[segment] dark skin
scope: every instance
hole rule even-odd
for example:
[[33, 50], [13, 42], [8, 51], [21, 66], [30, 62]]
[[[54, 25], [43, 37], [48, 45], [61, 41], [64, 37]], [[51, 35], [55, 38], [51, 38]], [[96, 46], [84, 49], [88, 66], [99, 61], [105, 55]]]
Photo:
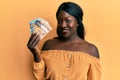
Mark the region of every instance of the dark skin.
[[[59, 34], [60, 38], [51, 39], [46, 41], [43, 46], [42, 48], [43, 52], [45, 50], [61, 50], [74, 51], [78, 51], [83, 52], [87, 54], [89, 54], [95, 57], [99, 58], [99, 54], [98, 50], [96, 46], [80, 38], [77, 34], [77, 27], [79, 24], [77, 22], [76, 18], [72, 16], [66, 12], [65, 11], [61, 11], [59, 14], [59, 16], [57, 18], [58, 23], [57, 26], [58, 31], [59, 29], [60, 35]], [[33, 33], [30, 38], [28, 42], [28, 45], [27, 45], [31, 52], [33, 53], [34, 59], [36, 62], [40, 62], [40, 56], [39, 58], [40, 54], [41, 56], [40, 51], [37, 46], [38, 43], [40, 38], [39, 37], [37, 33]]]
[[[42, 50], [44, 51], [45, 50], [63, 50], [72, 51], [76, 51], [85, 52], [83, 53], [89, 54], [95, 57], [99, 58], [99, 54], [97, 49], [94, 45], [87, 42], [83, 40], [76, 41], [70, 42], [65, 42], [58, 39], [53, 39], [46, 41], [46, 42], [43, 46]], [[53, 44], [57, 44], [58, 45], [53, 45]]]

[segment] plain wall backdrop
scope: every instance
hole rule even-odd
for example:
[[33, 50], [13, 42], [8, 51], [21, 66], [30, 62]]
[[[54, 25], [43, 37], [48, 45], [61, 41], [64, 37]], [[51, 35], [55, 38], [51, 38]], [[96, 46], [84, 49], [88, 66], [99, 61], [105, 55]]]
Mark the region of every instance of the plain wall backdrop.
[[[34, 80], [34, 77], [32, 73], [32, 65], [33, 57], [31, 53], [27, 48], [27, 42], [30, 36], [29, 25], [29, 21], [36, 18], [41, 17], [45, 19], [49, 22], [53, 29], [53, 30], [39, 43], [40, 49], [45, 40], [46, 40], [55, 36], [56, 36], [56, 19], [55, 17], [56, 11], [58, 7], [63, 1], [68, 1], [66, 0], [0, 0], [0, 80]], [[84, 14], [83, 22], [85, 27], [86, 33], [86, 40], [94, 44], [98, 47], [100, 53], [102, 69], [102, 80], [120, 80], [119, 74], [120, 72], [120, 35], [120, 6], [120, 0], [69, 0], [77, 3], [83, 8]]]

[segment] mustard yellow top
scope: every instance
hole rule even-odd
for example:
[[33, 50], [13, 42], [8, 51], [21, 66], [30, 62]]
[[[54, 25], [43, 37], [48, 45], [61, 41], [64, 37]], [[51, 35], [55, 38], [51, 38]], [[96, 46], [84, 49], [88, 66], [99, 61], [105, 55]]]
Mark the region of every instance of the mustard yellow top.
[[39, 80], [100, 80], [101, 75], [101, 71], [100, 60], [98, 58], [91, 55], [87, 53], [76, 51], [57, 50], [49, 50], [45, 51], [42, 51], [41, 60], [39, 63], [34, 62], [33, 69], [34, 69], [33, 72], [35, 76], [36, 79]]

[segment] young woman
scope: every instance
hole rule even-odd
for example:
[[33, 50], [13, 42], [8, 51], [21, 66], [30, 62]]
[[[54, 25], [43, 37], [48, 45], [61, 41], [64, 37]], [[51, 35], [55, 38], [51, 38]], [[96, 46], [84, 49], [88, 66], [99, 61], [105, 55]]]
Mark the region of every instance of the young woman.
[[100, 80], [101, 74], [101, 69], [98, 50], [96, 46], [86, 41], [84, 37], [84, 27], [82, 21], [83, 16], [83, 12], [81, 8], [78, 4], [71, 2], [63, 2], [59, 7], [56, 13], [57, 22], [57, 33], [59, 35], [55, 38], [47, 40], [44, 44], [41, 51], [38, 49], [37, 45], [40, 39], [38, 34], [37, 33], [33, 33], [30, 38], [27, 45], [29, 49], [32, 53], [34, 57], [33, 71], [36, 79], [39, 80]]

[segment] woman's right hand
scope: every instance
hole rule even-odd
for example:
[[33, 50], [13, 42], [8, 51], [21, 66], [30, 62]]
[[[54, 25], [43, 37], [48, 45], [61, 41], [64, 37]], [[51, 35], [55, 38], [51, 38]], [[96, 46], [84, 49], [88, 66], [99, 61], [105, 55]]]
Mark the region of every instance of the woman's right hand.
[[40, 51], [37, 45], [38, 45], [38, 44], [40, 40], [40, 38], [39, 33], [35, 32], [34, 31], [31, 35], [27, 44], [28, 49], [31, 51], [34, 57], [34, 61], [37, 62], [41, 61], [40, 60]]

